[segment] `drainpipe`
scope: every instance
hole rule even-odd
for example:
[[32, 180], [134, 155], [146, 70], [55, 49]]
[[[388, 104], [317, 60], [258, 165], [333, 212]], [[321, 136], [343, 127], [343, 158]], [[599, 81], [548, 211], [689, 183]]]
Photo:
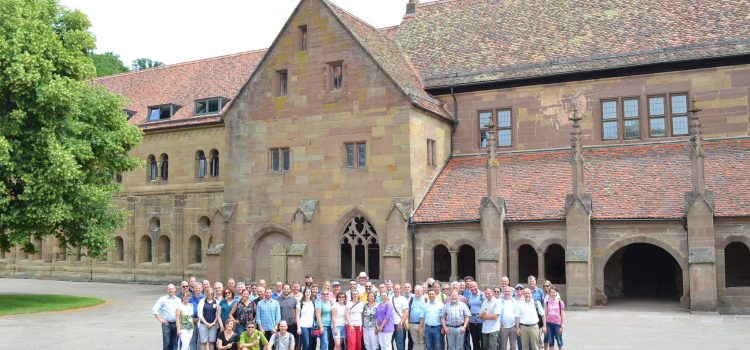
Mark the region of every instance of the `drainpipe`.
[[453, 136], [456, 132], [459, 121], [458, 120], [458, 103], [456, 98], [454, 94], [454, 89], [452, 86], [450, 89], [450, 93], [454, 103], [453, 110], [454, 121], [452, 125], [451, 135], [450, 142], [450, 150], [449, 154], [452, 155], [453, 149]]
[[413, 285], [416, 285], [416, 252], [415, 241], [416, 243], [415, 236], [415, 225], [412, 221], [411, 217], [410, 216], [408, 225], [410, 234], [411, 241], [412, 259], [412, 281]]
[[504, 223], [505, 229], [505, 243], [506, 269], [505, 274], [506, 276], [510, 276], [510, 264], [509, 251], [510, 253], [509, 244], [509, 237], [510, 223], [506, 219]]

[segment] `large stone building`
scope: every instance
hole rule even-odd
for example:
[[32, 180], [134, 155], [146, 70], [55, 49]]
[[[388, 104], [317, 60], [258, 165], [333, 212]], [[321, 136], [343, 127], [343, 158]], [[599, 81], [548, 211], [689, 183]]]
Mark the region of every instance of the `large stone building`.
[[483, 284], [497, 284], [501, 274], [519, 282], [534, 274], [561, 286], [570, 306], [590, 307], [618, 297], [647, 296], [671, 298], [694, 310], [748, 313], [750, 302], [750, 2], [678, 1], [669, 2], [588, 1], [537, 2], [481, 0], [408, 1], [401, 25], [377, 29], [325, 0], [301, 0], [268, 50], [249, 52], [96, 79], [94, 83], [131, 98], [126, 115], [145, 132], [144, 142], [132, 154], [144, 160], [144, 168], [122, 175], [123, 191], [115, 200], [134, 212], [126, 228], [118, 231], [109, 258], [96, 262], [60, 251], [52, 241], [38, 242], [42, 252], [31, 257], [17, 250], [0, 257], [0, 271], [4, 276], [131, 281], [176, 281], [192, 274], [212, 278], [300, 280], [308, 272], [322, 279], [347, 279], [363, 270], [375, 279], [422, 280], [431, 276], [444, 280], [473, 275]]

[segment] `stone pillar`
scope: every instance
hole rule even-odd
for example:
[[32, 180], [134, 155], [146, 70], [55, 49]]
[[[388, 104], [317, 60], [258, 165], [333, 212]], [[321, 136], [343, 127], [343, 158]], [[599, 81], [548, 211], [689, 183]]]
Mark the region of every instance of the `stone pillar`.
[[501, 248], [496, 247], [488, 248], [483, 248], [479, 250], [477, 259], [478, 263], [477, 270], [477, 275], [475, 278], [480, 287], [495, 285], [499, 285], [499, 278], [503, 275], [497, 271], [501, 270], [499, 266], [501, 262]]
[[582, 117], [576, 108], [569, 119], [573, 122], [571, 137], [572, 192], [566, 196], [566, 204], [565, 208], [566, 218], [566, 279], [568, 306], [588, 308], [593, 305], [593, 271], [591, 233], [591, 223], [592, 203], [590, 194], [586, 193], [584, 182], [584, 160], [582, 148], [580, 124]]
[[457, 250], [453, 249], [454, 250], [449, 250], [451, 262], [451, 274], [449, 279], [450, 281], [454, 281], [458, 279], [457, 266], [458, 262], [457, 255]]
[[309, 269], [305, 267], [304, 261], [304, 257], [306, 252], [307, 244], [292, 244], [289, 249], [287, 253], [286, 263], [287, 265], [287, 273], [288, 281], [299, 281], [304, 284], [304, 277], [308, 272]]
[[543, 280], [546, 278], [544, 268], [545, 266], [544, 251], [540, 249], [537, 251], [538, 265], [537, 280], [538, 284], [542, 284]]
[[705, 154], [703, 146], [701, 125], [698, 116], [699, 109], [695, 105], [695, 100], [689, 110], [691, 122], [690, 129], [691, 133], [690, 142], [691, 176], [693, 191], [686, 193], [686, 208], [689, 263], [690, 308], [694, 311], [716, 312], [718, 307], [716, 266], [715, 261], [715, 234], [713, 216], [714, 208], [713, 193], [706, 188], [704, 165]]
[[[413, 201], [411, 197], [393, 197], [390, 210], [386, 218], [386, 231], [384, 236], [385, 242], [380, 242], [381, 246], [385, 245], [383, 260], [383, 265], [381, 268], [381, 279], [390, 279], [394, 281], [408, 281], [410, 274], [411, 262], [407, 253], [411, 248], [410, 243], [408, 225], [409, 219], [412, 211]], [[358, 272], [353, 271], [354, 275]]]
[[481, 245], [487, 249], [497, 249], [497, 255], [484, 255], [488, 260], [491, 257], [496, 260], [493, 266], [495, 266], [494, 271], [487, 271], [481, 269], [482, 264], [486, 268], [491, 265], [484, 264], [480, 262], [479, 266], [478, 275], [484, 275], [483, 285], [494, 284], [499, 284], [500, 277], [507, 273], [507, 267], [505, 266], [507, 250], [505, 245], [506, 237], [505, 227], [504, 225], [506, 212], [504, 199], [500, 197], [493, 198], [483, 197], [480, 206], [480, 223], [482, 235], [482, 240]]
[[214, 238], [213, 244], [207, 249], [206, 256], [206, 277], [210, 280], [226, 281], [228, 277], [231, 258], [229, 254], [232, 243], [230, 224], [237, 206], [237, 203], [223, 203], [212, 217], [211, 234]]

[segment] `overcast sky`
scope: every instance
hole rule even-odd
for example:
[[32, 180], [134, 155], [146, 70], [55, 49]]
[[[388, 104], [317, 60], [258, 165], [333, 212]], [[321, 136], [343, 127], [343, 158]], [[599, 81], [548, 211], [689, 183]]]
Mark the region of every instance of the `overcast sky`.
[[[133, 59], [144, 57], [170, 64], [269, 47], [299, 0], [130, 0], [126, 1], [78, 0], [59, 0], [63, 6], [80, 10], [87, 14], [92, 24], [90, 30], [97, 37], [97, 53], [111, 51], [119, 55], [126, 66], [130, 66]], [[332, 2], [376, 27], [384, 27], [398, 24], [403, 16], [407, 0], [332, 0]]]

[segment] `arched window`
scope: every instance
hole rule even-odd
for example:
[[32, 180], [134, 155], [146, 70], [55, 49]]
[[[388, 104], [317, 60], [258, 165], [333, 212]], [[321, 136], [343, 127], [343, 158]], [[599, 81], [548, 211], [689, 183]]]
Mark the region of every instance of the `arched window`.
[[197, 170], [196, 168], [197, 177], [200, 178], [204, 178], [207, 172], [207, 161], [204, 152], [200, 150], [196, 152], [196, 159], [197, 165], [196, 163]]
[[149, 181], [154, 181], [157, 179], [158, 175], [158, 167], [156, 159], [154, 155], [149, 155], [147, 159], [147, 166], [148, 172], [147, 176]]
[[725, 257], [725, 281], [726, 287], [733, 287], [750, 286], [750, 250], [746, 245], [741, 242], [732, 242], [726, 246], [724, 251]]
[[170, 239], [166, 235], [162, 235], [159, 239], [159, 263], [171, 263], [171, 243]]
[[117, 236], [119, 237], [115, 237], [115, 250], [114, 255], [113, 257], [114, 261], [124, 261], [124, 241], [121, 237]]
[[214, 149], [210, 151], [210, 173], [212, 177], [218, 177], [219, 175], [219, 154], [218, 150]]
[[380, 250], [377, 239], [377, 235], [371, 223], [362, 216], [354, 216], [345, 227], [340, 243], [341, 269], [341, 276], [344, 278], [352, 278], [361, 271], [365, 271], [371, 279], [379, 279]]
[[451, 256], [449, 250], [444, 245], [440, 244], [433, 248], [433, 276], [436, 280], [443, 281], [447, 281], [450, 279], [452, 268], [451, 260]]
[[202, 263], [202, 243], [199, 237], [194, 235], [190, 238], [189, 243], [189, 256], [188, 256], [190, 264], [198, 264]]
[[526, 282], [528, 277], [532, 275], [534, 276], [538, 276], [538, 255], [535, 249], [529, 245], [526, 244], [519, 247], [518, 251], [518, 255], [519, 281]]
[[566, 284], [565, 258], [565, 252], [562, 246], [558, 244], [553, 244], [548, 246], [544, 254], [545, 278], [555, 284]]
[[206, 231], [210, 230], [211, 224], [211, 223], [210, 219], [206, 216], [201, 216], [198, 221], [198, 226], [201, 231]]
[[168, 180], [169, 173], [168, 156], [167, 154], [163, 154], [160, 156], [161, 166], [161, 176], [162, 180]]
[[457, 268], [458, 278], [462, 279], [468, 276], [476, 277], [476, 262], [475, 249], [471, 246], [466, 244], [459, 247], [457, 254]]
[[152, 240], [148, 235], [144, 235], [140, 240], [139, 262], [152, 262]]

